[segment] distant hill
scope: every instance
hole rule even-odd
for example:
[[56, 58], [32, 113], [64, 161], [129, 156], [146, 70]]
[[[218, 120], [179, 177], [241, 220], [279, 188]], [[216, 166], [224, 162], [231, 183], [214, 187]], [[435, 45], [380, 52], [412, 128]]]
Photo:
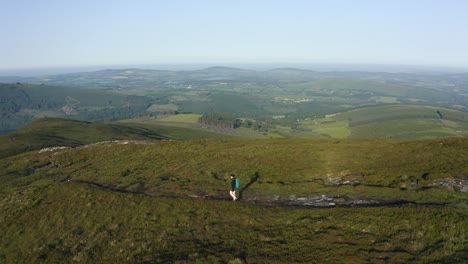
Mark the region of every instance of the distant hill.
[[[199, 70], [160, 70], [131, 68], [119, 69], [109, 69], [96, 71], [49, 75], [33, 77], [0, 76], [0, 82], [18, 82], [38, 84], [63, 85], [103, 87], [113, 86], [128, 87], [144, 87], [149, 85], [160, 84], [173, 81], [181, 82], [186, 81], [203, 80], [228, 76], [232, 79], [247, 79], [270, 78], [276, 81], [283, 80], [296, 81], [299, 76], [301, 81], [308, 81], [326, 78], [348, 78], [360, 80], [376, 80], [394, 83], [404, 83], [412, 85], [417, 85], [428, 80], [435, 81], [445, 80], [446, 79], [452, 82], [460, 81], [467, 82], [466, 74], [441, 73], [437, 74], [406, 73], [388, 72], [344, 71], [315, 71], [297, 68], [279, 68], [270, 70], [262, 71], [219, 66], [215, 66]], [[444, 81], [439, 84], [444, 85]]]
[[240, 74], [238, 73], [247, 74], [252, 74], [256, 72], [252, 70], [251, 70], [230, 67], [217, 66], [213, 66], [215, 67], [210, 67], [205, 69], [194, 71], [197, 72], [203, 72], [209, 74], [220, 74], [218, 73], [227, 74]]
[[147, 108], [151, 105], [152, 99], [145, 96], [122, 94], [103, 89], [90, 89], [86, 87], [61, 86], [51, 85], [43, 85], [23, 83], [12, 83], [6, 84], [0, 83], [0, 130], [5, 130], [14, 129], [19, 127], [34, 119], [44, 117], [71, 117], [78, 119], [89, 121], [105, 121], [129, 118], [145, 112]]
[[202, 70], [186, 71], [173, 71], [142, 69], [111, 69], [89, 72], [84, 72], [63, 74], [34, 77], [0, 77], [0, 82], [20, 82], [37, 84], [60, 85], [103, 87], [115, 86], [122, 87], [143, 87], [156, 84], [162, 84], [173, 81], [177, 82], [191, 80], [214, 78], [223, 76], [240, 77], [253, 76], [257, 75], [256, 71], [225, 67], [213, 67]]

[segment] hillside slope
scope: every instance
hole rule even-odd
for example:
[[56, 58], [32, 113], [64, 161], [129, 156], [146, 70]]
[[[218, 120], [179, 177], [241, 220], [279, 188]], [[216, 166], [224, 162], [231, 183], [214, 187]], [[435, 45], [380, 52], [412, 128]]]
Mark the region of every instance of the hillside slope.
[[[59, 182], [65, 179], [85, 182], [114, 189], [144, 193], [150, 195], [206, 196], [222, 197], [226, 186], [227, 174], [235, 172], [248, 187], [242, 194], [244, 200], [267, 201], [272, 200], [289, 200], [290, 195], [305, 196], [310, 200], [319, 195], [334, 197], [331, 202], [345, 205], [360, 199], [386, 201], [409, 201], [425, 203], [465, 202], [468, 185], [468, 138], [451, 138], [424, 141], [344, 140], [296, 139], [257, 140], [235, 139], [180, 141], [120, 141], [99, 143], [76, 148], [54, 149], [31, 152], [2, 160], [3, 176], [10, 179], [9, 186], [20, 186], [24, 183]], [[20, 159], [24, 161], [19, 164], [13, 161]]]
[[5, 263], [74, 263], [78, 262], [91, 263], [464, 263], [468, 250], [466, 238], [468, 232], [467, 211], [459, 208], [408, 205], [387, 207], [309, 209], [265, 208], [242, 203], [196, 199], [156, 197], [105, 190], [77, 183], [70, 182], [42, 188], [28, 188], [12, 193], [0, 193], [0, 227], [2, 231], [0, 238], [0, 262]]
[[[71, 148], [50, 148], [28, 152], [0, 160], [0, 211], [0, 228], [4, 231], [0, 239], [0, 260], [6, 263], [19, 261], [30, 262], [142, 262], [265, 263], [295, 263], [299, 262], [338, 263], [348, 262], [361, 263], [461, 263], [468, 252], [467, 194], [468, 188], [468, 140], [464, 137], [421, 141], [282, 139], [251, 140], [247, 139], [206, 139], [186, 141], [123, 141], [105, 142]], [[242, 184], [238, 204], [228, 200], [228, 175], [233, 172], [237, 174]]]
[[221, 135], [205, 131], [186, 128], [151, 125], [133, 124], [118, 122], [98, 123], [100, 122], [87, 122], [67, 119], [53, 118], [43, 118], [32, 121], [25, 126], [15, 131], [0, 137], [0, 158], [15, 155], [27, 151], [36, 150], [47, 147], [62, 146], [74, 147], [97, 142], [123, 139], [132, 140], [190, 139], [217, 137], [224, 137]]
[[462, 136], [460, 137], [468, 136], [468, 113], [461, 111], [439, 107], [418, 105], [396, 104], [382, 105], [370, 106], [331, 114], [321, 118], [299, 120], [297, 131], [289, 130], [282, 128], [272, 130], [283, 135], [288, 136], [318, 137], [318, 136], [338, 138], [372, 138], [409, 140], [451, 137]]

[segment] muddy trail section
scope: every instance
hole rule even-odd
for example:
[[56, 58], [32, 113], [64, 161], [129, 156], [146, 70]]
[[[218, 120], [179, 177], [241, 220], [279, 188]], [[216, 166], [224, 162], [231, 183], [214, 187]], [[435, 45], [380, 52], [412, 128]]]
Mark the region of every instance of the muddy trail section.
[[[349, 197], [340, 195], [334, 196], [321, 195], [307, 196], [298, 196], [294, 195], [284, 196], [277, 195], [253, 197], [242, 197], [242, 190], [241, 188], [239, 198], [235, 203], [244, 203], [267, 207], [279, 207], [302, 208], [323, 208], [346, 207], [373, 207], [396, 206], [411, 204], [414, 205], [439, 206], [445, 206], [451, 204], [447, 202], [418, 202], [414, 201], [393, 199], [394, 200], [362, 199], [350, 199]], [[136, 195], [143, 195], [153, 197], [164, 197], [176, 199], [201, 199], [223, 201], [233, 201], [230, 196], [228, 190], [219, 191], [216, 195], [200, 194], [194, 194], [188, 195], [172, 193], [160, 193], [158, 194], [141, 191], [136, 191], [121, 189], [114, 187], [91, 181], [68, 179], [62, 183], [73, 183], [86, 185], [108, 191], [112, 192], [125, 193]], [[467, 200], [461, 202], [467, 203]]]

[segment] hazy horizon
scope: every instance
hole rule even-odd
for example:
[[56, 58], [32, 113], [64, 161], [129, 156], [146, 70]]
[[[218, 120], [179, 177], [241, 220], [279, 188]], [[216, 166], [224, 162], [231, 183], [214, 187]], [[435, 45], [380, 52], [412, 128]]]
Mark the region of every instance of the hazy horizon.
[[3, 14], [0, 18], [0, 24], [9, 26], [0, 27], [0, 34], [4, 37], [0, 45], [0, 73], [36, 70], [56, 69], [116, 67], [124, 65], [164, 65], [169, 66], [202, 64], [207, 65], [288, 64], [353, 65], [358, 68], [362, 65], [372, 65], [403, 66], [413, 68], [468, 69], [468, 35], [464, 34], [468, 25], [468, 2], [452, 0], [443, 1], [413, 0], [371, 1], [367, 0], [351, 1], [338, 0], [324, 1], [257, 1], [215, 2], [206, 0], [194, 1], [180, 0], [170, 1], [96, 1], [86, 0], [74, 2], [50, 0], [41, 1], [7, 0], [2, 3]]
[[49, 75], [54, 75], [71, 73], [90, 72], [111, 69], [127, 69], [129, 68], [155, 70], [164, 70], [177, 71], [182, 70], [186, 71], [206, 69], [212, 67], [229, 67], [252, 70], [263, 71], [281, 68], [295, 68], [305, 70], [309, 70], [321, 72], [338, 72], [351, 71], [374, 72], [401, 73], [432, 74], [457, 73], [468, 73], [468, 68], [444, 67], [420, 65], [401, 65], [379, 64], [362, 64], [306, 63], [211, 63], [201, 63], [179, 64], [159, 64], [99, 65], [68, 66], [58, 67], [26, 68], [12, 69], [0, 69], [0, 77], [7, 77], [11, 76], [24, 77], [33, 77]]

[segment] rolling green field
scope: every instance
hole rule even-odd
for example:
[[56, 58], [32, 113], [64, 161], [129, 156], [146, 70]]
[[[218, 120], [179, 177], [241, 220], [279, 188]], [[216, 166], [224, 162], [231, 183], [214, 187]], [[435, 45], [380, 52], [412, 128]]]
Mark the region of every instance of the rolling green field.
[[[327, 137], [338, 138], [384, 138], [407, 139], [421, 139], [443, 137], [464, 136], [468, 136], [468, 113], [450, 109], [427, 106], [396, 104], [398, 105], [386, 105], [361, 108], [354, 110], [327, 115], [322, 118], [312, 118], [300, 121], [298, 129], [302, 131], [304, 137], [317, 137], [317, 134]], [[292, 135], [291, 132], [284, 135]]]
[[[379, 105], [326, 115], [322, 117], [312, 117], [298, 120], [294, 128], [278, 124], [273, 121], [268, 126], [268, 130], [256, 131], [255, 126], [249, 129], [237, 129], [236, 135], [242, 137], [253, 137], [257, 138], [266, 137], [332, 138], [383, 138], [406, 139], [424, 139], [463, 136], [468, 136], [468, 113], [455, 110], [437, 107], [414, 105], [394, 104], [390, 105]], [[199, 129], [205, 129], [198, 123], [199, 114], [179, 114], [165, 117], [160, 119], [148, 118], [138, 118], [131, 120], [127, 122], [147, 123]], [[245, 121], [253, 118], [240, 118]], [[217, 131], [222, 134], [222, 131]]]
[[205, 135], [206, 138], [239, 137], [246, 138], [267, 138], [267, 136], [252, 129], [242, 127], [237, 129], [226, 129], [228, 130], [219, 129], [215, 127], [198, 123], [199, 119], [203, 115], [195, 114], [179, 114], [175, 115], [170, 115], [162, 118], [144, 117], [125, 120], [119, 122], [126, 123], [142, 124], [151, 125], [155, 125], [161, 127], [169, 127], [166, 129], [176, 128], [182, 129], [189, 129], [185, 135], [181, 137], [176, 137], [170, 134], [167, 135], [176, 139], [197, 139], [201, 138]]
[[203, 115], [195, 114], [177, 114], [179, 115], [174, 115], [164, 118], [158, 120], [158, 121], [167, 122], [174, 122], [193, 123], [198, 123], [199, 118]]

